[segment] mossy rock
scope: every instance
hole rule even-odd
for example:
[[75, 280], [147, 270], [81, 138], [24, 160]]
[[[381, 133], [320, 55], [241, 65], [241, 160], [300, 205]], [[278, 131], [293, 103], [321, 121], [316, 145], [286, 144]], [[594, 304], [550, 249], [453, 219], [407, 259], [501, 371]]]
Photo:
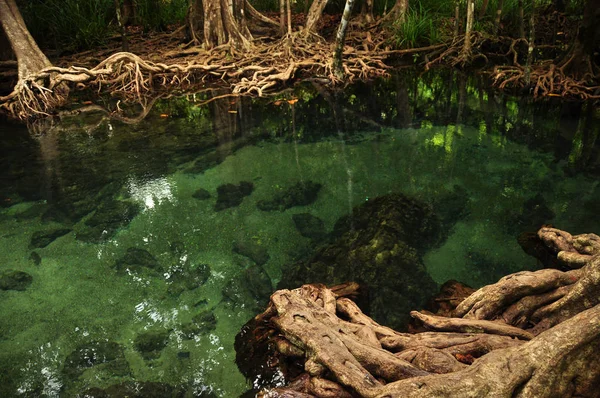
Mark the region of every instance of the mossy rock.
[[162, 350], [167, 345], [171, 331], [165, 330], [151, 330], [137, 335], [134, 341], [134, 345], [137, 351], [141, 353], [144, 359], [154, 359], [159, 357]]
[[37, 231], [33, 233], [31, 238], [30, 245], [31, 248], [43, 248], [47, 246], [52, 243], [56, 239], [65, 235], [72, 231], [71, 229], [60, 228], [44, 231]]
[[351, 215], [343, 217], [336, 223], [332, 242], [318, 248], [309, 260], [296, 263], [285, 268], [278, 288], [295, 288], [307, 283], [337, 284], [352, 281], [358, 282], [368, 293], [368, 302], [359, 303], [378, 321], [391, 327], [401, 329], [406, 328], [410, 310], [421, 307], [437, 290], [437, 286], [424, 267], [421, 257], [424, 252], [439, 242], [441, 234], [440, 222], [430, 206], [400, 194], [391, 194], [371, 200], [354, 209]]
[[271, 200], [262, 200], [257, 203], [257, 207], [261, 210], [266, 211], [273, 211], [277, 210], [282, 211], [292, 207], [309, 205], [315, 202], [322, 185], [311, 181], [304, 182], [299, 182], [283, 191], [276, 193]]
[[140, 271], [145, 268], [148, 269], [159, 269], [160, 265], [155, 257], [145, 249], [130, 247], [125, 254], [125, 255], [116, 261], [114, 267], [117, 271], [122, 272], [126, 271], [128, 269], [134, 271]]
[[215, 211], [221, 211], [228, 208], [239, 206], [245, 197], [250, 195], [254, 188], [253, 184], [251, 182], [242, 181], [238, 185], [230, 184], [223, 184], [217, 188], [217, 201], [215, 205]]
[[258, 265], [262, 265], [269, 261], [270, 257], [267, 248], [252, 239], [245, 239], [245, 240], [234, 241], [232, 250], [236, 253], [246, 257], [252, 260]]
[[192, 265], [186, 265], [170, 270], [170, 274], [166, 281], [169, 286], [168, 290], [171, 295], [178, 295], [187, 290], [193, 290], [205, 284], [211, 274], [211, 268], [209, 264], [205, 264]]
[[0, 290], [8, 290], [23, 291], [27, 289], [31, 284], [33, 280], [33, 277], [27, 273], [22, 271], [12, 270], [5, 270], [0, 273]]
[[84, 371], [95, 366], [104, 365], [110, 372], [116, 376], [123, 376], [129, 374], [129, 366], [124, 356], [123, 350], [122, 346], [115, 342], [105, 341], [93, 341], [77, 347], [72, 353], [68, 355], [64, 363], [63, 372], [66, 378], [72, 381], [82, 375]]
[[217, 320], [214, 314], [210, 311], [202, 311], [193, 317], [191, 322], [182, 325], [181, 329], [184, 339], [192, 339], [196, 336], [208, 333], [216, 329]]

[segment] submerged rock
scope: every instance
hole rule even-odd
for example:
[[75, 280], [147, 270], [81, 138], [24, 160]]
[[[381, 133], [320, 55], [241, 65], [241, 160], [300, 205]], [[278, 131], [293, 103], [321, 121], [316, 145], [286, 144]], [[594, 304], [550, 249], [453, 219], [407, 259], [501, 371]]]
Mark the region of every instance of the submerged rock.
[[124, 376], [130, 373], [129, 366], [124, 356], [122, 346], [115, 342], [105, 341], [94, 341], [78, 347], [66, 358], [63, 369], [63, 374], [70, 379], [76, 379], [86, 370], [92, 367], [101, 365], [114, 375], [119, 376]]
[[166, 281], [169, 285], [168, 290], [171, 295], [179, 295], [185, 290], [192, 290], [204, 285], [210, 276], [211, 272], [211, 268], [208, 264], [186, 265], [188, 264], [170, 270], [170, 274]]
[[170, 334], [170, 331], [166, 330], [155, 330], [142, 333], [137, 336], [134, 341], [134, 345], [137, 351], [141, 353], [144, 359], [148, 360], [151, 359], [155, 359], [159, 357], [163, 348], [167, 345]]
[[124, 256], [117, 260], [114, 266], [117, 271], [124, 271], [128, 269], [134, 271], [138, 271], [143, 268], [154, 269], [160, 268], [160, 264], [158, 262], [155, 257], [146, 250], [133, 247], [130, 247]]
[[253, 310], [258, 311], [268, 302], [270, 296], [273, 291], [271, 279], [261, 266], [254, 264], [232, 279], [223, 287], [222, 294], [226, 300], [234, 304], [247, 306]]
[[295, 206], [303, 206], [311, 204], [316, 201], [319, 192], [322, 186], [321, 184], [310, 181], [300, 182], [281, 192], [276, 193], [272, 200], [262, 200], [257, 203], [257, 207], [261, 210], [266, 211], [272, 211], [277, 210], [282, 211]]
[[218, 195], [215, 210], [220, 211], [229, 208], [239, 206], [242, 202], [243, 198], [251, 194], [254, 188], [253, 184], [250, 182], [243, 181], [238, 184], [240, 185], [228, 184], [221, 185], [217, 189], [217, 193]]
[[200, 188], [192, 194], [192, 197], [199, 200], [206, 200], [211, 198], [211, 195], [209, 191], [205, 189], [201, 188]]
[[110, 386], [104, 389], [96, 387], [87, 390], [80, 396], [88, 398], [184, 398], [186, 395], [184, 389], [178, 387], [174, 387], [164, 383], [154, 382], [139, 382], [130, 381]]
[[205, 334], [216, 329], [217, 320], [214, 314], [210, 311], [203, 311], [193, 317], [191, 322], [182, 325], [181, 330], [182, 334], [185, 339], [192, 339], [196, 336], [200, 335]]
[[23, 291], [27, 289], [31, 284], [33, 279], [32, 276], [27, 273], [21, 271], [13, 270], [5, 270], [0, 273], [0, 290], [10, 290]]
[[51, 243], [58, 238], [67, 234], [72, 231], [71, 229], [61, 228], [44, 231], [38, 231], [34, 232], [31, 238], [30, 245], [33, 248], [43, 248], [47, 246]]
[[270, 277], [268, 275], [262, 267], [258, 265], [255, 265], [248, 268], [244, 271], [245, 280], [247, 284], [246, 286], [251, 293], [254, 298], [259, 301], [263, 301], [268, 300], [270, 296], [273, 291], [273, 288]]
[[233, 243], [233, 252], [237, 253], [250, 259], [259, 265], [262, 265], [269, 261], [270, 257], [268, 253], [267, 248], [263, 246], [251, 239], [247, 239], [242, 241], [237, 241]]
[[309, 238], [316, 241], [321, 240], [327, 235], [324, 224], [323, 220], [319, 218], [308, 213], [301, 213], [292, 215], [293, 220], [296, 228], [302, 236]]
[[93, 215], [85, 222], [86, 228], [78, 233], [76, 237], [79, 240], [97, 243], [114, 236], [118, 229], [126, 225], [139, 213], [140, 209], [137, 204], [123, 201], [114, 200], [110, 200], [101, 204]]
[[515, 233], [519, 233], [527, 231], [537, 231], [542, 225], [550, 223], [555, 216], [555, 213], [547, 205], [544, 196], [539, 193], [526, 201], [523, 205], [521, 213], [515, 218], [511, 224], [516, 229], [511, 232]]
[[42, 260], [41, 256], [36, 252], [34, 251], [32, 251], [28, 259], [34, 263], [34, 265], [38, 266], [41, 264]]
[[351, 215], [343, 217], [337, 222], [334, 231], [335, 241], [319, 248], [309, 260], [292, 265], [283, 270], [283, 277], [278, 288], [295, 288], [307, 283], [337, 284], [352, 281], [357, 282], [368, 291], [370, 314], [378, 321], [393, 328], [402, 329], [406, 327], [410, 311], [420, 307], [437, 291], [437, 286], [425, 269], [421, 257], [425, 250], [439, 242], [441, 234], [440, 222], [430, 206], [400, 194], [391, 194], [371, 200], [355, 208]]

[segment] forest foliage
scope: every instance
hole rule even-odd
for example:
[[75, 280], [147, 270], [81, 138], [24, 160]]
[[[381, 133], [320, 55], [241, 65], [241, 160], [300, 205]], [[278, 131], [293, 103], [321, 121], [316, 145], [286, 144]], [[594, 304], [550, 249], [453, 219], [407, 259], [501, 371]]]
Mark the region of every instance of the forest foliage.
[[[71, 51], [82, 51], [91, 49], [103, 44], [119, 33], [114, 0], [19, 0], [18, 3], [27, 25], [33, 36], [43, 47]], [[385, 25], [392, 37], [390, 44], [397, 48], [412, 48], [440, 43], [447, 39], [452, 33], [456, 5], [455, 1], [430, 0], [410, 0], [405, 22], [391, 21]], [[534, 11], [540, 14], [556, 8], [557, 0], [475, 0], [476, 17], [473, 30], [481, 32], [494, 33], [496, 12], [501, 1], [502, 11], [501, 25], [497, 35], [515, 36], [521, 20], [519, 12], [519, 3], [523, 3], [525, 19]], [[128, 24], [138, 26], [146, 33], [166, 30], [170, 26], [184, 24], [188, 10], [188, 0], [134, 0], [135, 16], [130, 18]], [[581, 20], [585, 1], [581, 0], [571, 0], [564, 3], [565, 15], [574, 25]], [[279, 12], [279, 2], [275, 0], [250, 0], [251, 4], [260, 11], [267, 14]], [[394, 6], [394, 0], [373, 0], [373, 11], [375, 15], [382, 16]], [[329, 0], [324, 13], [333, 14], [341, 14], [346, 0]], [[306, 13], [310, 5], [310, 0], [296, 0], [291, 3], [293, 13]], [[364, 11], [365, 0], [359, 0], [354, 8], [354, 14], [359, 14]], [[463, 16], [466, 0], [458, 0]]]

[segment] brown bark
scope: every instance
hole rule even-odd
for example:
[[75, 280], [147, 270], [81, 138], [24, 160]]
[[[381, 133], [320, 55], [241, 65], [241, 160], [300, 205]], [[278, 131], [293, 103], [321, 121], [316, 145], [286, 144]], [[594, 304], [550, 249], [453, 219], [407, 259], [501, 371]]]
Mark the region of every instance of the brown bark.
[[363, 313], [353, 301], [337, 295], [322, 285], [306, 285], [299, 289], [278, 291], [272, 296], [269, 308], [255, 319], [266, 328], [275, 328], [267, 334], [275, 336], [281, 354], [289, 353], [301, 364], [303, 376], [286, 388], [280, 387], [267, 393], [269, 397], [304, 396], [299, 394], [310, 394], [317, 397], [349, 396], [374, 397], [480, 397], [485, 396], [542, 397], [599, 396], [597, 386], [600, 381], [600, 305], [600, 238], [592, 234], [573, 236], [563, 231], [545, 228], [538, 232], [551, 247], [566, 249], [583, 256], [591, 256], [582, 268], [565, 272], [554, 270], [518, 273], [477, 291], [461, 303], [455, 313], [462, 318], [450, 318], [415, 312], [411, 314], [436, 331], [412, 334], [398, 332], [377, 323]]
[[203, 0], [204, 28], [204, 41], [208, 49], [221, 45], [228, 44], [233, 48], [237, 50], [246, 51], [250, 49], [252, 38], [245, 22], [244, 8], [245, 2], [241, 0], [234, 0], [231, 4], [226, 0]]
[[384, 21], [389, 21], [403, 23], [405, 20], [409, 5], [409, 0], [396, 0], [396, 2], [392, 8], [383, 18]]
[[472, 50], [471, 45], [471, 34], [474, 21], [474, 9], [475, 5], [474, 0], [467, 0], [467, 13], [466, 22], [465, 35], [464, 42], [461, 55], [464, 63], [470, 59]]
[[503, 1], [505, 0], [498, 0], [498, 2], [494, 24], [494, 32], [492, 33], [496, 34], [499, 31], [500, 27], [502, 14], [503, 10]]
[[29, 32], [14, 0], [0, 0], [0, 22], [10, 43], [18, 62], [18, 76], [20, 80], [25, 78], [47, 67], [53, 66], [52, 64], [39, 48]]
[[306, 24], [304, 30], [304, 35], [308, 36], [311, 34], [317, 34], [317, 25], [322, 15], [324, 9], [328, 1], [329, 0], [314, 0], [309, 10], [307, 17]]
[[344, 74], [342, 63], [342, 56], [346, 35], [348, 25], [354, 4], [355, 0], [346, 0], [346, 2], [342, 17], [340, 22], [336, 36], [335, 48], [333, 56], [333, 63], [332, 67], [335, 75], [338, 80], [343, 80]]
[[583, 14], [583, 19], [574, 43], [564, 59], [560, 62], [559, 66], [562, 71], [570, 74], [580, 79], [588, 79], [594, 76], [596, 72], [592, 59], [594, 52], [600, 41], [600, 0], [587, 0]]

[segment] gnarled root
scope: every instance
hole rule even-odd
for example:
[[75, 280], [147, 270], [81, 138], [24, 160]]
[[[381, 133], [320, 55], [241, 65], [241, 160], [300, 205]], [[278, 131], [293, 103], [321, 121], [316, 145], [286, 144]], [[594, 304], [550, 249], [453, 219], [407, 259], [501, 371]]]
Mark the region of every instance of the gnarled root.
[[[297, 374], [284, 374], [295, 380], [286, 386], [267, 391], [263, 396], [276, 397], [304, 397], [308, 394], [317, 397], [351, 396], [374, 397], [448, 397], [513, 396], [517, 397], [584, 396], [598, 396], [597, 386], [600, 381], [600, 357], [596, 354], [600, 348], [600, 258], [597, 235], [590, 234], [571, 237], [566, 231], [540, 229], [540, 237], [558, 256], [566, 252], [588, 260], [582, 268], [564, 272], [552, 269], [511, 275], [477, 291], [463, 301], [455, 311], [459, 318], [449, 318], [412, 311], [412, 316], [434, 331], [413, 334], [397, 332], [379, 324], [363, 313], [354, 302], [321, 285], [306, 285], [298, 289], [277, 291], [271, 298], [270, 306], [252, 322], [261, 324], [261, 336], [275, 343], [270, 346], [278, 351], [279, 359], [287, 356], [297, 362]], [[344, 289], [337, 289], [342, 295], [348, 292]]]

